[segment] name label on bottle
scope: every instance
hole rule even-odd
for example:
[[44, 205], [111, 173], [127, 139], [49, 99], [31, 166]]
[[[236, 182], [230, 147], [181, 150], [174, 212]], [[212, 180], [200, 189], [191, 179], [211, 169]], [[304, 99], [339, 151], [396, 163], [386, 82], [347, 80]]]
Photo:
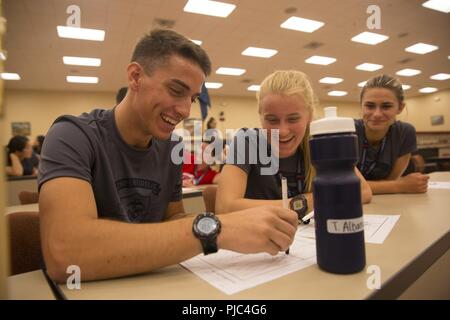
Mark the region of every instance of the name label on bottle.
[[327, 230], [329, 233], [336, 234], [350, 234], [360, 232], [364, 230], [364, 226], [363, 217], [358, 217], [360, 218], [346, 219], [328, 219], [327, 222]]

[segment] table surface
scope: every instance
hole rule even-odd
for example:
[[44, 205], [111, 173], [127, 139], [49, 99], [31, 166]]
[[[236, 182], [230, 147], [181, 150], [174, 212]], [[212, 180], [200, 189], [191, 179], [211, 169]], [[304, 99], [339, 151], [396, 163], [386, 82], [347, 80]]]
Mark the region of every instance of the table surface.
[[31, 272], [16, 275], [8, 277], [7, 286], [8, 284], [8, 298], [12, 300], [55, 300], [55, 298], [52, 291], [42, 270], [39, 270]]
[[[20, 205], [11, 206], [4, 208], [6, 209], [5, 214], [9, 214], [14, 212], [25, 211], [39, 211], [39, 207], [38, 203], [32, 203], [34, 204]], [[183, 198], [200, 197], [202, 196], [202, 191], [209, 185], [202, 185], [200, 186], [195, 186], [187, 188], [183, 188]]]
[[[381, 271], [381, 290], [372, 290], [367, 287], [368, 274], [364, 270], [359, 273], [350, 275], [338, 275], [324, 272], [315, 265], [232, 295], [226, 295], [178, 264], [145, 274], [115, 279], [82, 283], [82, 290], [69, 290], [61, 284], [60, 288], [67, 299], [237, 299], [337, 299], [396, 298], [427, 269], [450, 248], [450, 220], [448, 214], [450, 190], [434, 189], [422, 194], [374, 195], [372, 202], [364, 207], [364, 214], [402, 215], [383, 244], [366, 244], [366, 267], [373, 265], [379, 266]], [[432, 181], [450, 181], [450, 172], [438, 172], [430, 174]]]

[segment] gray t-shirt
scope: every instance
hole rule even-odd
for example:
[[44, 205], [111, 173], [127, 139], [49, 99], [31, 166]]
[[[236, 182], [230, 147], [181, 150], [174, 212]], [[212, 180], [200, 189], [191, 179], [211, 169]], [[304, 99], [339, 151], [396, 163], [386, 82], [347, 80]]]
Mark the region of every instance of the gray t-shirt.
[[176, 165], [171, 160], [171, 151], [177, 142], [173, 142], [169, 140], [164, 141], [153, 138], [148, 149], [144, 150], [139, 150], [127, 145], [121, 137], [115, 123], [114, 109], [106, 110], [97, 109], [79, 116], [63, 116], [58, 118], [47, 133], [45, 143], [42, 150], [38, 179], [39, 190], [45, 182], [58, 177], [72, 177], [86, 180], [92, 185], [99, 217], [131, 222], [157, 222], [163, 220], [169, 202], [178, 201], [182, 198], [181, 187], [182, 165]]
[[362, 118], [355, 121], [356, 132], [358, 136], [359, 148], [359, 160], [357, 165], [364, 177], [368, 180], [378, 180], [386, 178], [391, 171], [396, 159], [406, 154], [416, 151], [416, 134], [415, 129], [411, 124], [401, 121], [397, 121], [393, 124], [391, 126], [384, 142], [383, 141], [377, 146], [370, 146], [365, 140], [364, 126]]
[[[267, 175], [262, 173], [262, 169], [271, 166], [265, 161], [261, 161], [259, 156], [263, 151], [263, 154], [270, 155], [270, 144], [267, 143], [267, 139], [262, 143], [260, 141], [266, 138], [259, 134], [261, 130], [244, 128], [239, 130], [236, 134], [228, 152], [226, 164], [236, 166], [243, 170], [247, 175], [247, 184], [244, 197], [248, 199], [260, 199], [273, 200], [282, 199], [281, 184], [280, 174], [287, 178], [288, 182], [288, 197], [292, 197], [304, 192], [304, 180], [305, 178], [302, 152], [299, 149], [296, 154], [287, 158], [278, 159], [279, 164], [279, 168], [276, 174]], [[242, 148], [237, 147], [238, 144], [242, 144]], [[260, 150], [260, 148], [265, 148], [265, 150]]]

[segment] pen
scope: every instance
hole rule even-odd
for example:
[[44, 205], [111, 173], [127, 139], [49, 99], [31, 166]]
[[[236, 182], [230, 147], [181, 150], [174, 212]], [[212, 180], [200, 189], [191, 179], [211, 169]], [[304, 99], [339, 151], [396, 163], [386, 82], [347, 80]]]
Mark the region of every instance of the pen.
[[[287, 179], [281, 175], [281, 181], [282, 193], [283, 207], [287, 209], [289, 208], [288, 202], [287, 189]], [[288, 254], [289, 254], [289, 248], [288, 248], [285, 253]]]
[[311, 211], [309, 214], [305, 215], [302, 219], [303, 222], [305, 222], [309, 220], [313, 217], [314, 217], [314, 211]]

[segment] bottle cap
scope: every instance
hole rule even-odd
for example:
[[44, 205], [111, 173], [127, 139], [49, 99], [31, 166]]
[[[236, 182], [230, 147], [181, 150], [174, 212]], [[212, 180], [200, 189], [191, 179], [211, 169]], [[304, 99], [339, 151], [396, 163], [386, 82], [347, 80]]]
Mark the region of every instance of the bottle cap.
[[355, 132], [355, 126], [353, 118], [341, 117], [337, 116], [337, 107], [325, 107], [324, 109], [325, 117], [311, 122], [310, 125], [310, 134], [312, 135], [329, 134], [336, 133]]

